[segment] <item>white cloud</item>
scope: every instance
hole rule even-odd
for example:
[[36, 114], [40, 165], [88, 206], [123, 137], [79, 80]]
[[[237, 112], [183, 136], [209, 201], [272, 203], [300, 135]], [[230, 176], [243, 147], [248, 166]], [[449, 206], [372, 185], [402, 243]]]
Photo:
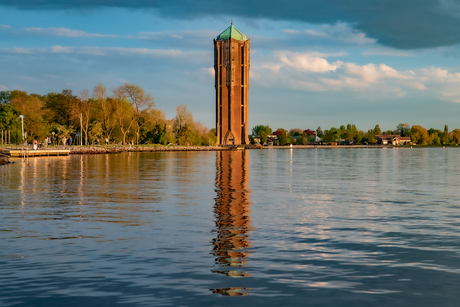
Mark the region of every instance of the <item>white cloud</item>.
[[9, 25], [0, 24], [0, 29], [3, 29], [1, 28], [6, 29], [13, 28]]
[[330, 64], [326, 59], [316, 56], [310, 54], [289, 52], [278, 52], [275, 54], [279, 57], [280, 63], [280, 67], [284, 66], [288, 66], [296, 70], [301, 70], [307, 72], [318, 72], [335, 71], [342, 63], [338, 61], [334, 63]]
[[0, 84], [0, 91], [6, 91], [9, 89], [5, 86]]
[[189, 72], [185, 72], [185, 74], [196, 80], [200, 80], [203, 83], [208, 84], [212, 84], [214, 79], [215, 74], [214, 69], [213, 67], [202, 67], [197, 70]]
[[215, 76], [215, 72], [214, 67], [210, 67], [208, 68], [202, 68], [208, 75], [213, 77]]
[[17, 54], [31, 54], [54, 53], [67, 53], [82, 54], [102, 56], [113, 55], [113, 54], [127, 56], [142, 56], [159, 57], [180, 58], [184, 56], [202, 56], [208, 54], [208, 52], [196, 51], [189, 51], [173, 50], [159, 49], [137, 48], [111, 47], [93, 47], [91, 46], [75, 47], [57, 46], [59, 45], [48, 48], [1, 48], [0, 53]]
[[439, 82], [448, 82], [443, 80], [449, 80], [460, 85], [460, 74], [450, 74], [438, 69], [414, 71], [410, 70], [399, 71], [385, 64], [377, 64], [371, 63], [360, 65], [351, 62], [333, 61], [328, 61], [326, 53], [324, 57], [317, 53], [297, 53], [289, 51], [278, 51], [266, 56], [252, 56], [253, 62], [251, 66], [251, 77], [254, 83], [258, 86], [273, 88], [285, 88], [308, 91], [349, 91], [374, 96], [379, 93], [395, 97], [403, 97], [414, 91], [428, 91], [434, 95], [441, 95], [438, 88], [428, 87], [437, 77]]
[[[0, 53], [9, 54], [29, 54], [38, 53], [39, 48], [34, 49], [28, 48], [21, 48], [16, 47], [12, 48], [0, 48]], [[39, 49], [42, 50], [44, 49]]]
[[69, 53], [74, 52], [74, 48], [72, 47], [53, 46], [51, 48], [51, 52], [54, 53]]
[[429, 68], [421, 69], [420, 71], [421, 75], [430, 80], [433, 82], [440, 83], [452, 84], [453, 83], [455, 84], [460, 82], [460, 73], [450, 73], [448, 70], [437, 67], [431, 67]]
[[420, 69], [418, 72], [422, 77], [425, 81], [425, 83], [429, 89], [438, 90], [440, 95], [440, 99], [451, 102], [460, 103], [460, 73], [456, 72], [449, 72], [448, 70], [437, 67], [430, 67], [428, 68]]
[[64, 28], [45, 28], [32, 27], [28, 28], [22, 29], [14, 31], [19, 34], [26, 35], [49, 36], [56, 36], [73, 37], [96, 38], [115, 38], [120, 36], [115, 35], [105, 34], [89, 33], [79, 30], [75, 30]]

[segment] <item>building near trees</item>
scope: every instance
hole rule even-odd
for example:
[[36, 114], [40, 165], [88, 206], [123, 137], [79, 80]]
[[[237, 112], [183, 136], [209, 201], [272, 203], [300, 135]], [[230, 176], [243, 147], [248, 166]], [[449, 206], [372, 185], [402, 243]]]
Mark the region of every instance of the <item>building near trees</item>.
[[377, 144], [388, 145], [388, 144], [397, 145], [404, 145], [408, 143], [411, 143], [411, 138], [409, 137], [402, 137], [398, 135], [376, 135], [375, 138], [377, 142]]
[[249, 144], [248, 129], [248, 97], [250, 60], [249, 56], [250, 48], [250, 40], [232, 24], [214, 40], [214, 58], [216, 101], [216, 122], [217, 144], [222, 145], [236, 145]]

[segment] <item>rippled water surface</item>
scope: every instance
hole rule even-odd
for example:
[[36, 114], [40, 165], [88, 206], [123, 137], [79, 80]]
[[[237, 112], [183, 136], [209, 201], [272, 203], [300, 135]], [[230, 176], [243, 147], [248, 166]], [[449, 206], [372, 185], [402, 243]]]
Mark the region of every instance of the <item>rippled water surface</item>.
[[105, 306], [109, 305], [148, 306], [243, 306], [251, 305], [292, 306], [458, 306], [460, 299], [460, 148], [415, 149], [280, 149], [237, 152], [176, 152], [39, 158], [0, 167], [0, 306]]

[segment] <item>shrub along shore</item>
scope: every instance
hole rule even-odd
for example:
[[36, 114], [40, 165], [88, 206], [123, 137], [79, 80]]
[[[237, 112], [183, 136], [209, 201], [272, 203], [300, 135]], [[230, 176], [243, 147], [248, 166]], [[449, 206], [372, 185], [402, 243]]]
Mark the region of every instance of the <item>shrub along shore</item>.
[[106, 154], [128, 152], [159, 152], [182, 151], [214, 151], [231, 150], [227, 148], [216, 146], [131, 146], [133, 147], [125, 146], [110, 146], [106, 147], [102, 146], [82, 146], [84, 147], [76, 146], [65, 147], [70, 150], [70, 154]]

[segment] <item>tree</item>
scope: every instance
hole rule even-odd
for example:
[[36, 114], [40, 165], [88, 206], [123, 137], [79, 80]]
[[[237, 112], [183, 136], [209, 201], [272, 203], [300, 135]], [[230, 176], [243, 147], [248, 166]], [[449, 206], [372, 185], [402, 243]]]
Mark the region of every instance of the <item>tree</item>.
[[0, 130], [10, 130], [14, 127], [20, 122], [18, 110], [12, 105], [11, 104], [7, 104], [5, 105], [0, 105]]
[[118, 87], [112, 90], [113, 94], [112, 98], [116, 105], [115, 114], [118, 123], [118, 127], [122, 135], [122, 144], [126, 144], [126, 138], [129, 131], [135, 120], [134, 111], [132, 106], [130, 102], [128, 102], [126, 98], [122, 87]]
[[[325, 130], [324, 135], [324, 139], [323, 137], [324, 142], [330, 143], [331, 142], [340, 142], [342, 138], [341, 134], [340, 133], [341, 130], [336, 129], [338, 128], [332, 127], [328, 130]], [[341, 126], [344, 128], [344, 132], [346, 130], [344, 126]]]
[[252, 129], [252, 133], [253, 135], [257, 135], [260, 139], [261, 143], [263, 144], [267, 142], [268, 136], [272, 134], [272, 129], [267, 125], [257, 125]]
[[381, 135], [382, 133], [380, 128], [378, 124], [375, 126], [373, 133], [374, 131], [374, 135]]
[[211, 133], [215, 136], [217, 136], [216, 128], [212, 128], [210, 129], [210, 133]]
[[10, 99], [10, 93], [7, 91], [0, 91], [0, 105], [5, 105], [9, 103]]
[[290, 135], [293, 136], [298, 136], [302, 134], [303, 132], [303, 130], [299, 128], [293, 128], [295, 129], [291, 129], [289, 132]]
[[200, 138], [198, 133], [194, 130], [192, 126], [185, 124], [179, 130], [176, 135], [177, 140], [180, 145], [188, 145], [191, 143], [195, 145], [200, 145], [201, 143], [201, 138]]
[[370, 144], [375, 144], [377, 142], [375, 137], [375, 133], [373, 129], [369, 129], [367, 135], [367, 139]]
[[256, 125], [252, 130], [252, 134], [255, 135], [259, 136], [259, 132], [263, 131], [268, 135], [272, 134], [272, 129], [267, 125]]
[[6, 104], [4, 105], [0, 104], [0, 130], [9, 130], [12, 134], [13, 143], [18, 142], [18, 138], [20, 134], [21, 128], [20, 120], [19, 115], [20, 115], [18, 111], [15, 107], [10, 104]]
[[203, 123], [199, 122], [194, 122], [194, 128], [199, 135], [201, 139], [201, 145], [208, 146], [212, 146], [216, 144], [217, 142], [217, 138], [214, 134], [214, 133], [209, 130]]
[[411, 129], [411, 138], [413, 142], [419, 145], [426, 145], [431, 143], [431, 140], [427, 130], [424, 128], [418, 125], [413, 125]]
[[94, 141], [102, 139], [104, 135], [103, 127], [101, 122], [95, 121], [97, 122], [93, 122], [90, 126], [89, 133], [88, 131], [90, 141], [94, 144]]
[[[176, 109], [176, 116], [173, 123], [173, 130], [176, 134], [176, 138], [179, 144], [185, 144], [194, 143], [198, 141], [198, 139], [197, 135], [200, 135], [194, 130], [194, 125], [192, 113], [188, 110], [186, 105], [179, 105]], [[199, 141], [201, 144], [201, 139]]]
[[268, 137], [267, 133], [263, 130], [261, 130], [260, 132], [259, 130], [258, 136], [262, 145], [266, 143], [268, 139]]
[[336, 128], [332, 127], [328, 130], [325, 130], [324, 132], [323, 141], [327, 143], [333, 142], [334, 140], [333, 135], [334, 137], [334, 133], [338, 130]]
[[411, 128], [410, 129], [410, 125], [406, 123], [401, 123], [396, 127], [398, 131], [399, 131], [401, 136], [404, 137], [408, 136], [409, 133]]
[[309, 136], [305, 133], [300, 134], [302, 135], [298, 135], [296, 141], [295, 139], [296, 144], [301, 145], [305, 145], [309, 140]]
[[69, 138], [75, 131], [75, 130], [68, 126], [57, 124], [56, 124], [52, 127], [51, 131], [55, 133], [55, 135], [59, 137], [62, 141], [63, 139], [64, 138]]
[[143, 110], [141, 113], [141, 117], [140, 119], [142, 123], [140, 133], [139, 143], [147, 143], [162, 144], [166, 144], [166, 137], [159, 137], [159, 134], [163, 135], [167, 134], [165, 113], [160, 110], [153, 108], [149, 110]]
[[455, 143], [458, 144], [460, 143], [460, 129], [454, 129], [452, 132], [452, 138]]
[[178, 133], [183, 126], [187, 125], [192, 126], [193, 124], [193, 118], [192, 113], [188, 110], [186, 105], [179, 105], [176, 109], [176, 115], [173, 127], [174, 132]]
[[60, 93], [49, 93], [45, 98], [44, 96], [46, 111], [47, 109], [46, 120], [50, 123], [56, 123], [61, 125], [68, 126], [74, 128], [75, 122], [73, 121], [72, 110], [78, 99], [77, 97], [73, 95], [71, 89], [65, 89]]
[[435, 145], [439, 145], [441, 144], [441, 140], [437, 132], [435, 132], [430, 135], [431, 141], [432, 144]]
[[107, 96], [107, 91], [105, 86], [100, 83], [94, 87], [93, 92], [93, 98], [95, 103], [95, 107], [99, 112], [99, 117], [102, 123], [102, 129], [105, 137], [110, 140], [111, 135], [114, 129], [117, 124], [117, 120], [115, 116], [116, 106], [116, 100]]
[[355, 136], [357, 135], [358, 131], [355, 125], [348, 124], [345, 132], [343, 136], [346, 140], [350, 142], [350, 141], [354, 140]]
[[132, 104], [133, 108], [133, 112], [136, 129], [136, 144], [139, 144], [140, 131], [143, 125], [147, 124], [151, 120], [153, 120], [153, 118], [149, 116], [141, 116], [144, 114], [149, 114], [154, 105], [154, 100], [151, 94], [146, 94], [142, 88], [133, 84], [129, 84], [125, 83], [121, 88], [121, 90], [126, 99]]
[[316, 129], [317, 135], [319, 138], [323, 138], [324, 136], [324, 135], [323, 131], [322, 131], [320, 126], [318, 126], [317, 131]]
[[146, 135], [145, 140], [145, 141], [150, 142], [154, 144], [167, 144], [167, 140], [166, 135], [167, 135], [166, 124], [164, 123], [162, 124], [158, 123], [154, 125], [153, 129], [149, 130]]
[[354, 143], [357, 144], [361, 144], [364, 138], [364, 134], [363, 131], [360, 130], [355, 134], [354, 139]]
[[291, 135], [287, 133], [288, 134], [280, 135], [278, 138], [279, 145], [287, 145], [292, 144], [294, 143], [294, 139]]
[[72, 114], [74, 118], [77, 122], [80, 122], [80, 118], [81, 116], [82, 129], [85, 135], [85, 144], [88, 144], [88, 134], [90, 123], [91, 115], [94, 108], [94, 102], [90, 100], [88, 89], [83, 89], [80, 94], [80, 99], [76, 100], [74, 105], [72, 109]]
[[28, 99], [29, 97], [29, 96], [26, 91], [13, 90], [8, 92], [9, 94], [9, 100], [11, 103], [11, 100], [15, 98], [19, 98]]
[[288, 132], [288, 131], [282, 128], [278, 128], [275, 134], [278, 135], [278, 145], [282, 146], [284, 145], [288, 145], [294, 143], [294, 139]]
[[448, 127], [449, 126], [445, 125], [444, 130], [440, 137], [441, 138], [441, 142], [443, 145], [447, 145], [451, 143], [451, 136], [449, 132]]
[[30, 141], [35, 138], [44, 138], [48, 133], [48, 125], [43, 116], [45, 112], [44, 108], [45, 106], [41, 100], [34, 96], [17, 96], [10, 101], [11, 105], [15, 107], [21, 115], [24, 115], [24, 129], [27, 134], [29, 142]]

